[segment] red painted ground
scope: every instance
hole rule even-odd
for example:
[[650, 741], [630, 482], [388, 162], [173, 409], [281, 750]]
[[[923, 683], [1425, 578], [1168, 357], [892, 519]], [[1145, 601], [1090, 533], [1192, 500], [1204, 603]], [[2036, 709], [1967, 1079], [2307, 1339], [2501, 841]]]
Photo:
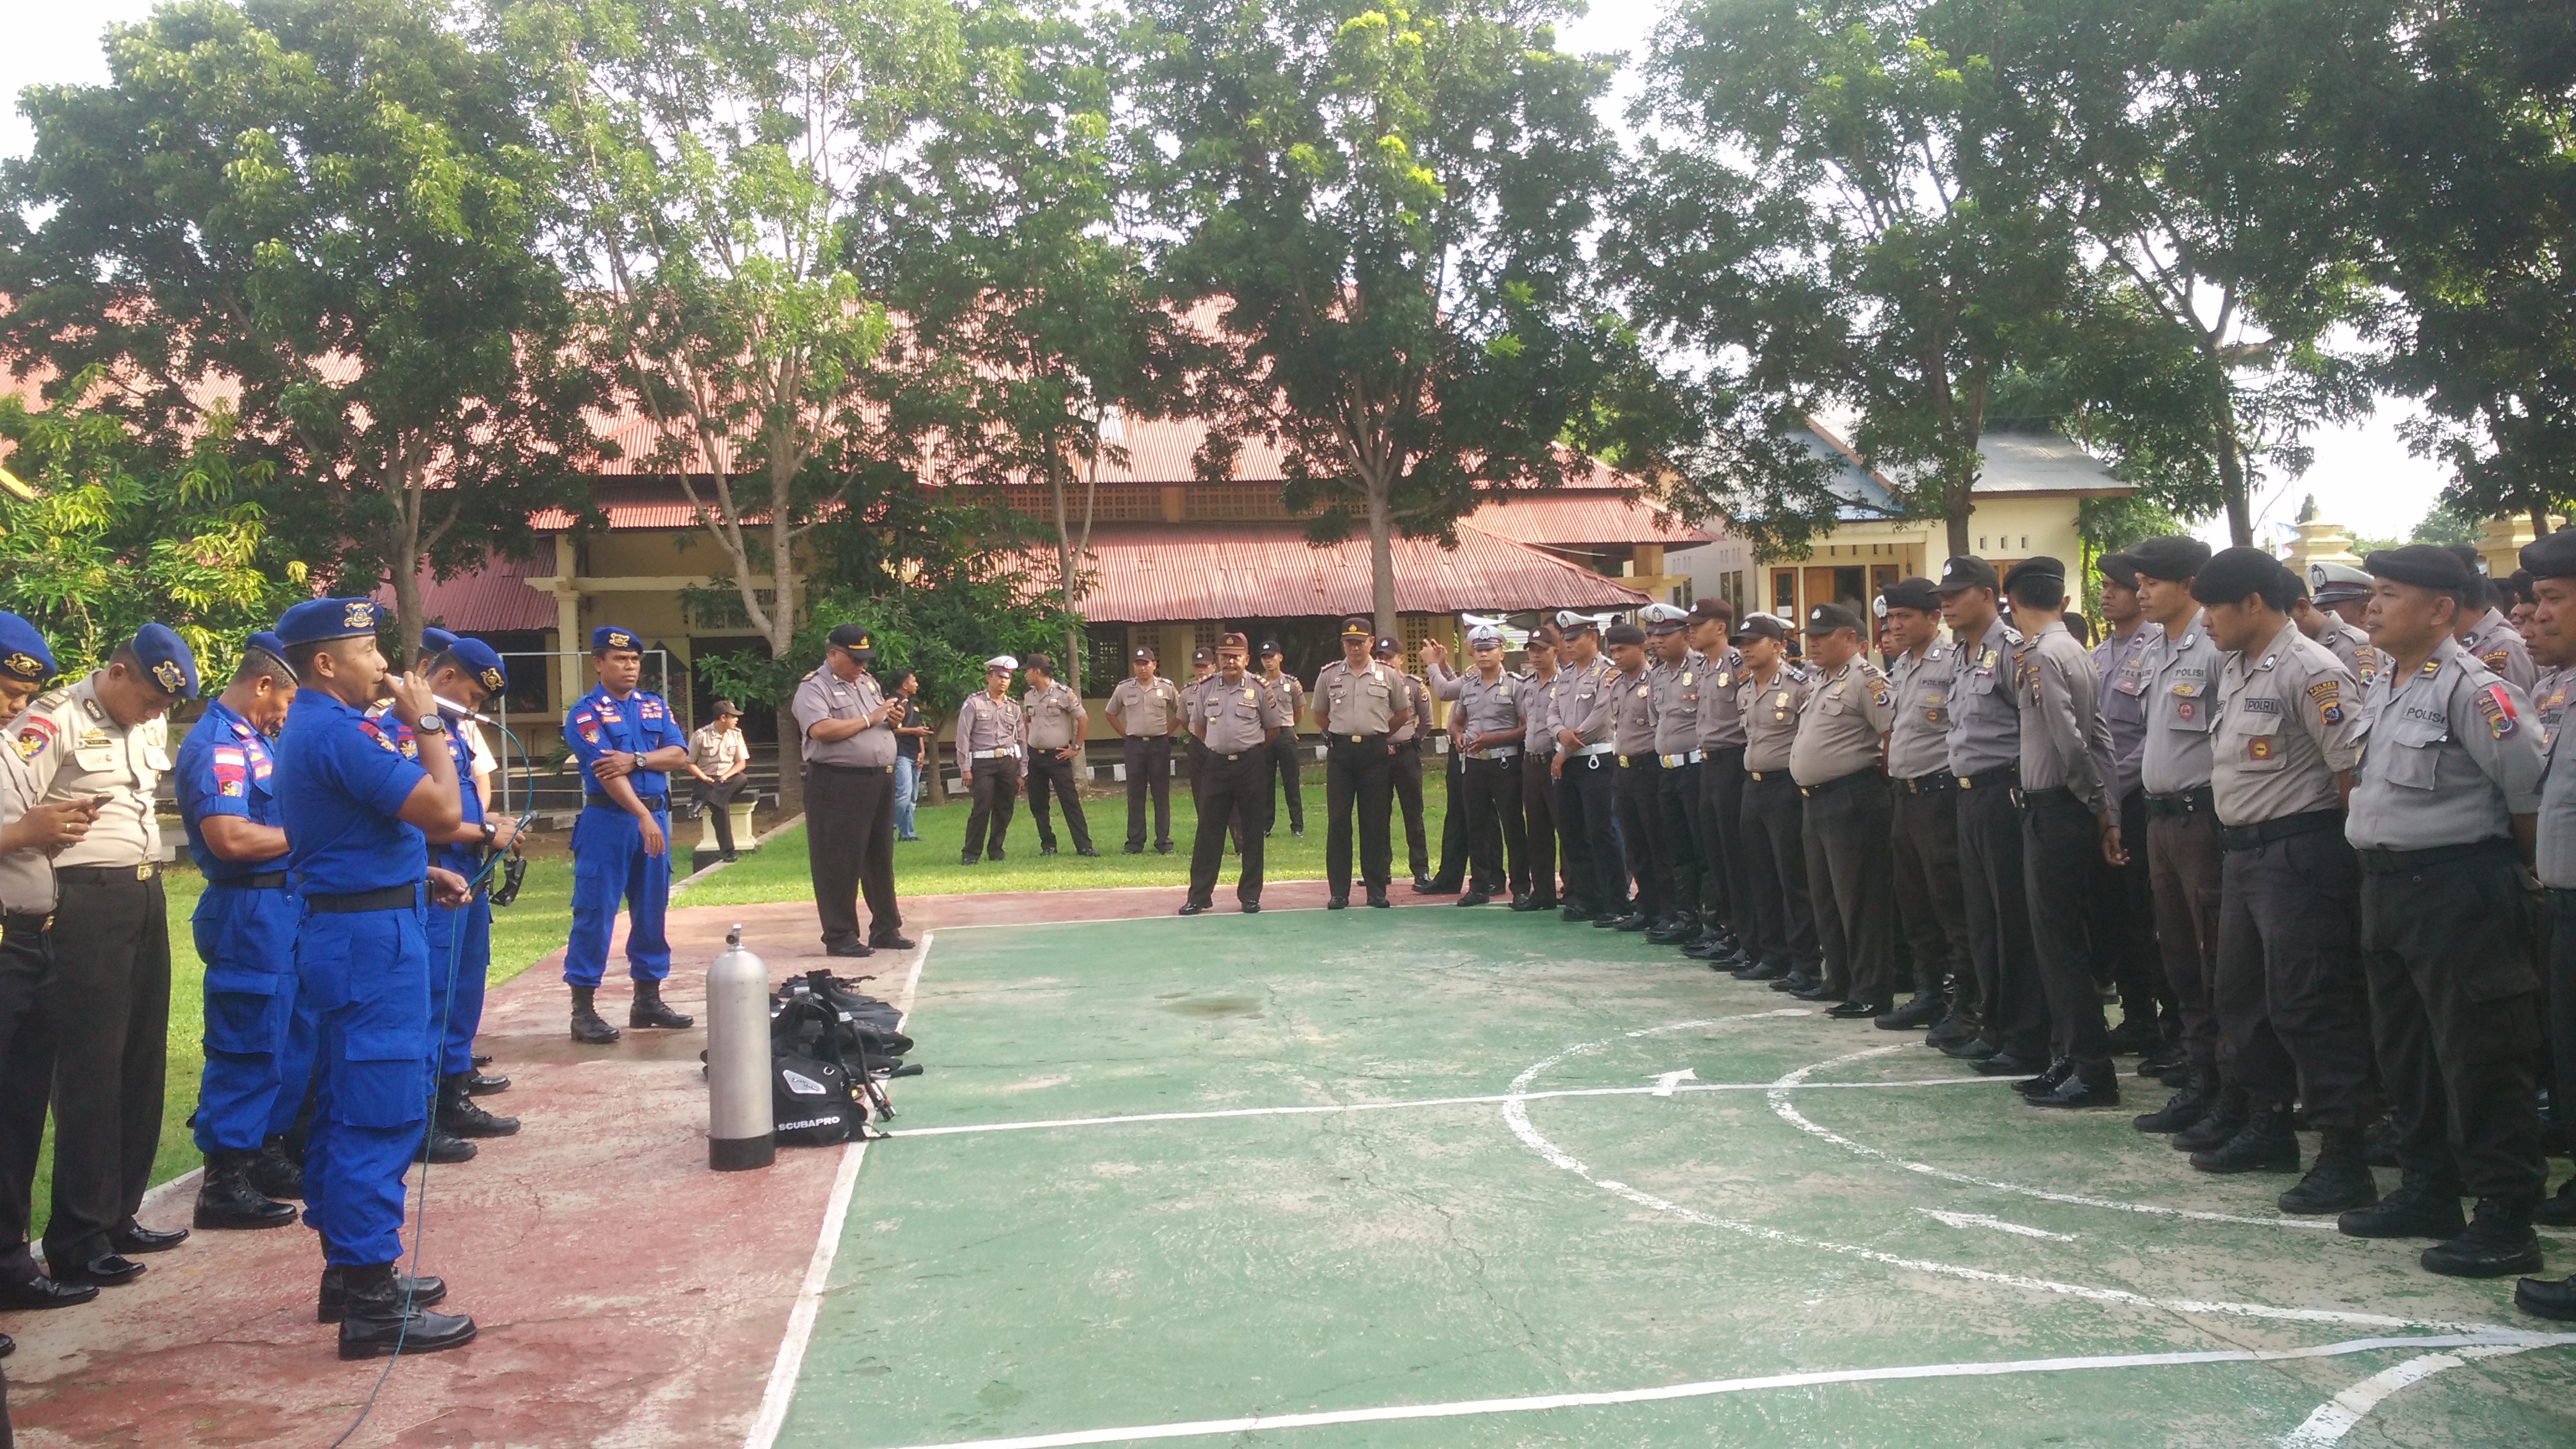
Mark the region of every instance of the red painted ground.
[[[468, 1348], [399, 1361], [353, 1445], [715, 1445], [739, 1443], [756, 1410], [817, 1234], [840, 1149], [787, 1150], [768, 1172], [718, 1174], [705, 1169], [705, 1104], [698, 1063], [704, 1032], [633, 1033], [609, 1049], [570, 1043], [556, 961], [550, 958], [491, 996], [480, 1044], [516, 1085], [483, 1105], [523, 1119], [518, 1136], [486, 1142], [474, 1163], [430, 1169], [422, 1268], [450, 1282], [448, 1309], [473, 1314], [482, 1332]], [[348, 1428], [385, 1366], [336, 1359], [334, 1329], [312, 1321], [320, 1252], [304, 1228], [205, 1234], [150, 1260], [151, 1272], [79, 1309], [0, 1315], [20, 1349], [5, 1364], [19, 1445], [328, 1445]], [[666, 994], [678, 1009], [700, 1016], [704, 968], [735, 921], [778, 979], [823, 960], [809, 903], [676, 909], [669, 924], [678, 963]], [[1133, 918], [1173, 913], [1178, 887], [925, 898], [905, 903], [909, 934], [948, 925]], [[884, 952], [840, 967], [875, 971], [874, 994], [893, 997], [911, 960]], [[1321, 908], [1322, 882], [1277, 882], [1264, 891], [1270, 909]], [[184, 1226], [192, 1199], [180, 1192], [146, 1209], [148, 1226]], [[602, 1014], [621, 1021], [626, 999], [622, 978], [602, 989]], [[915, 1055], [937, 1070], [935, 1035]], [[1399, 887], [1398, 904], [1446, 904], [1413, 896]]]

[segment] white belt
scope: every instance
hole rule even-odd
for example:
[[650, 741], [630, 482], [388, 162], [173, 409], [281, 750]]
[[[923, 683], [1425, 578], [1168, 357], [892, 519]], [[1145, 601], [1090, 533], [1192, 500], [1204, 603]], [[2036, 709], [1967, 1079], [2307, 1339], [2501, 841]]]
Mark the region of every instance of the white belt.
[[1015, 746], [1001, 749], [972, 751], [969, 756], [974, 759], [993, 759], [1018, 757], [1019, 751]]
[[1501, 760], [1510, 758], [1518, 752], [1516, 746], [1501, 746], [1481, 749], [1471, 752], [1469, 757], [1484, 760]]
[[1658, 758], [1664, 768], [1678, 768], [1685, 765], [1701, 763], [1704, 757], [1702, 751], [1695, 749], [1684, 753], [1659, 755]]
[[1606, 755], [1613, 751], [1614, 746], [1610, 741], [1576, 748], [1569, 753], [1577, 757]]

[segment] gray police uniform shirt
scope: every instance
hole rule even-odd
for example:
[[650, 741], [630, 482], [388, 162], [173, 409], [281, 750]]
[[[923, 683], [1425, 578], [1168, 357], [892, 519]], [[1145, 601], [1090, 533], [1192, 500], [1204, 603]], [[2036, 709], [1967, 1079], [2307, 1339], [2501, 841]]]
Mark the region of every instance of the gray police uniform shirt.
[[2360, 757], [2364, 732], [2362, 696], [2354, 677], [2326, 646], [2306, 638], [2294, 625], [2287, 625], [2256, 654], [2226, 653], [2217, 686], [2217, 723], [2209, 738], [2215, 808], [2222, 824], [2240, 826], [2341, 807], [2337, 773], [2353, 769]]
[[2324, 624], [2315, 641], [2328, 648], [2354, 677], [2360, 688], [2367, 690], [2384, 666], [2386, 656], [2371, 645], [2365, 632], [2327, 611]]
[[1059, 681], [1040, 688], [1027, 690], [1021, 701], [1026, 741], [1032, 749], [1060, 750], [1080, 742], [1085, 718], [1083, 703], [1070, 687]]
[[[2538, 813], [2535, 869], [2541, 884], [2551, 889], [2576, 890], [2576, 748], [2561, 749], [2568, 732], [2553, 725], [2546, 730], [2544, 772]], [[2563, 698], [2576, 678], [2576, 668], [2555, 671], [2551, 688]]]
[[1182, 700], [1179, 687], [1158, 675], [1150, 684], [1141, 684], [1132, 676], [1119, 682], [1112, 692], [1106, 710], [1119, 717], [1125, 735], [1150, 737], [1170, 734], [1182, 715]]
[[[1519, 678], [1501, 670], [1489, 684], [1478, 670], [1455, 675], [1436, 662], [1429, 665], [1431, 694], [1452, 703], [1451, 726], [1462, 738], [1506, 733], [1524, 725], [1522, 710], [1522, 684]], [[1472, 758], [1513, 758], [1522, 747], [1519, 741], [1508, 740], [1474, 750]]]
[[997, 699], [986, 691], [968, 697], [960, 706], [955, 721], [954, 736], [957, 747], [972, 757], [1020, 757], [1024, 719], [1020, 706], [1007, 696]]
[[1413, 712], [1413, 717], [1400, 727], [1389, 732], [1389, 744], [1401, 744], [1423, 739], [1430, 723], [1431, 712], [1429, 689], [1422, 679], [1410, 674], [1401, 674], [1406, 704]]
[[1559, 675], [1551, 675], [1543, 679], [1533, 670], [1514, 676], [1516, 696], [1524, 724], [1523, 744], [1526, 750], [1542, 759], [1555, 753], [1556, 703], [1552, 686]]
[[843, 766], [892, 768], [896, 757], [896, 737], [893, 732], [895, 716], [842, 740], [818, 741], [810, 734], [814, 725], [825, 719], [857, 719], [875, 712], [887, 703], [874, 676], [863, 671], [856, 681], [843, 682], [826, 663], [801, 681], [790, 707], [802, 737], [802, 757], [809, 762]]
[[1883, 672], [1858, 656], [1837, 671], [1818, 670], [1802, 701], [1788, 761], [1792, 775], [1801, 786], [1817, 786], [1882, 765], [1882, 740], [1893, 726], [1897, 712], [1895, 694]]
[[2472, 629], [2465, 647], [2486, 668], [2528, 695], [2537, 679], [2537, 670], [2519, 633], [2501, 612], [2490, 607]]
[[2163, 638], [2160, 626], [2143, 622], [2129, 632], [2107, 638], [2089, 652], [2099, 686], [2099, 707], [2111, 739], [2115, 799], [2123, 799], [2140, 787], [2142, 754], [2146, 733], [2146, 703], [2150, 681], [2143, 662], [2153, 645]]
[[1343, 660], [1324, 665], [1311, 693], [1320, 725], [1330, 734], [1349, 740], [1388, 734], [1396, 714], [1407, 707], [1410, 695], [1403, 674], [1376, 660], [1355, 671]]
[[1275, 692], [1265, 686], [1257, 676], [1246, 674], [1239, 682], [1227, 683], [1220, 674], [1205, 682], [1193, 698], [1190, 727], [1212, 753], [1229, 758], [1264, 746], [1270, 729], [1287, 727], [1290, 721]]
[[1216, 678], [1216, 674], [1212, 673], [1202, 678], [1195, 678], [1188, 683], [1179, 686], [1180, 708], [1175, 728], [1184, 733], [1188, 732], [1197, 718], [1197, 706], [1201, 697]]
[[160, 852], [152, 795], [159, 776], [171, 769], [166, 720], [157, 718], [131, 729], [117, 724], [95, 693], [97, 674], [37, 696], [13, 724], [14, 740], [43, 802], [66, 802], [104, 796], [107, 800], [85, 837], [53, 858], [55, 867], [135, 867], [157, 858]]
[[1699, 746], [1704, 752], [1744, 746], [1747, 742], [1738, 690], [1745, 667], [1740, 650], [1729, 644], [1716, 656], [1704, 659], [1703, 667], [1707, 674], [1699, 693]]
[[2346, 838], [2364, 849], [2420, 850], [2510, 837], [2512, 815], [2537, 813], [2543, 756], [2538, 727], [2526, 695], [2492, 673], [2454, 641], [2442, 640], [2425, 663], [2403, 680], [2386, 671], [2365, 696], [2366, 744], [2347, 807]]
[[1654, 764], [1655, 742], [1654, 690], [1650, 668], [1635, 673], [1613, 672], [1604, 683], [1609, 738], [1622, 763]]
[[1950, 768], [1955, 775], [1965, 778], [2004, 766], [2017, 766], [2020, 759], [2019, 658], [2024, 642], [2022, 634], [1998, 618], [1976, 641], [1958, 641], [1953, 685], [1947, 707], [1950, 715], [1946, 738]]
[[1659, 756], [1683, 757], [1700, 748], [1701, 723], [1699, 718], [1706, 692], [1706, 662], [1693, 651], [1677, 663], [1658, 662], [1648, 671], [1655, 709], [1653, 749]]
[[1287, 720], [1286, 729], [1293, 733], [1303, 713], [1305, 702], [1305, 687], [1299, 679], [1284, 672], [1274, 681], [1265, 676], [1260, 676], [1260, 682], [1274, 695]]
[[2061, 620], [2051, 622], [2029, 638], [2021, 654], [2027, 683], [2021, 694], [2020, 784], [2026, 792], [2064, 786], [2083, 806], [2099, 815], [2109, 808], [2108, 783], [2113, 777], [2108, 730], [2099, 713], [2097, 685], [2087, 653]]
[[2212, 782], [2210, 733], [2215, 719], [2215, 702], [2223, 654], [2209, 638], [2198, 615], [2178, 640], [2161, 629], [2144, 662], [2149, 677], [2147, 737], [2141, 757], [2142, 785], [2149, 794], [2160, 796], [2181, 794]]
[[1611, 694], [1606, 685], [1616, 673], [1605, 656], [1596, 656], [1589, 665], [1561, 667], [1551, 689], [1557, 731], [1574, 730], [1585, 748], [1606, 743], [1609, 739]]
[[1750, 773], [1762, 777], [1788, 768], [1810, 675], [1802, 667], [1784, 662], [1766, 683], [1749, 671], [1740, 676], [1737, 690], [1739, 710], [1748, 735], [1744, 767]]
[[1937, 639], [1920, 652], [1901, 652], [1891, 664], [1888, 675], [1896, 706], [1887, 744], [1887, 768], [1892, 778], [1910, 780], [1951, 772], [1948, 737], [1952, 693], [1960, 650]]
[[2576, 697], [2576, 669], [2542, 669], [2529, 693], [2536, 714], [2542, 726], [2544, 750], [2552, 746], [2572, 695]]
[[[40, 848], [27, 847], [0, 854], [0, 912], [13, 915], [50, 915], [57, 903], [57, 887], [51, 858]], [[43, 792], [20, 752], [14, 748], [0, 748], [0, 829], [16, 823], [41, 797]]]

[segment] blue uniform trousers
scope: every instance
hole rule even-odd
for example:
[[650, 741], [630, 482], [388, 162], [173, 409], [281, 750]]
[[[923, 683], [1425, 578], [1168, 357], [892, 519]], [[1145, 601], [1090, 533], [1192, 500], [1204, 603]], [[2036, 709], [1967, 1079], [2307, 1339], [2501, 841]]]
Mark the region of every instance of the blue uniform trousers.
[[209, 883], [192, 916], [194, 942], [204, 963], [204, 1062], [193, 1136], [200, 1151], [257, 1150], [267, 1136], [285, 1133], [300, 1110], [310, 1076], [312, 1035], [309, 1020], [298, 1030], [299, 993], [295, 950], [302, 905], [292, 890]]
[[346, 1267], [398, 1262], [405, 1201], [404, 1175], [422, 1139], [428, 1115], [428, 958], [421, 908], [406, 909], [305, 916], [296, 944], [300, 1001], [312, 1017], [319, 1082], [305, 1166], [306, 1224], [320, 1232], [328, 1264]]
[[491, 904], [479, 891], [467, 906], [449, 909], [429, 907], [425, 921], [431, 1006], [428, 1043], [433, 1073], [444, 1076], [470, 1072], [473, 1040], [479, 1029], [490, 962]]
[[[647, 856], [635, 818], [621, 810], [589, 806], [579, 816], [572, 839], [575, 862], [573, 917], [562, 978], [572, 986], [595, 987], [602, 981], [615, 916], [622, 898], [632, 917], [626, 951], [631, 979], [658, 982], [668, 976], [670, 957], [664, 926], [670, 887], [670, 856]], [[653, 811], [667, 844], [670, 830], [666, 804]]]

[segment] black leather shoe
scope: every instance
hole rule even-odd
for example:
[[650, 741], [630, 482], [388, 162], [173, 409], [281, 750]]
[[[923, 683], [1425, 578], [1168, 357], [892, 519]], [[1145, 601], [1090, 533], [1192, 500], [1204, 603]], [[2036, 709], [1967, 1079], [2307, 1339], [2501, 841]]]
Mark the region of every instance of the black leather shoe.
[[2014, 1083], [2014, 1089], [2026, 1098], [2048, 1095], [2075, 1073], [2076, 1064], [2071, 1057], [2059, 1057], [2051, 1061], [2047, 1068], [2036, 1076]]
[[1480, 891], [1469, 891], [1462, 894], [1453, 904], [1459, 907], [1483, 906], [1491, 903], [1492, 897], [1487, 893]]
[[1910, 1031], [1927, 1029], [1939, 1021], [1948, 1010], [1947, 1000], [1938, 990], [1918, 993], [1902, 1005], [1877, 1017], [1874, 1024], [1878, 1029], [1892, 1031]]
[[0, 1333], [0, 1359], [4, 1359], [14, 1353], [16, 1345], [14, 1339], [4, 1333]]
[[2445, 1276], [2483, 1279], [2537, 1273], [2544, 1267], [2544, 1258], [2532, 1228], [2529, 1203], [2484, 1197], [2477, 1202], [2474, 1217], [2462, 1232], [2423, 1251], [2418, 1261], [2426, 1271]]
[[1943, 1016], [1938, 1019], [1927, 1034], [1925, 1044], [1936, 1049], [1945, 1049], [1953, 1045], [1978, 1038], [1982, 1032], [1982, 1022], [1976, 1012], [1964, 1010], [1953, 1004]]
[[470, 1057], [469, 1061], [470, 1067], [477, 1069], [491, 1065], [494, 1058], [487, 1054], [475, 1054]]
[[49, 1253], [49, 1261], [55, 1281], [64, 1285], [97, 1287], [118, 1286], [131, 1282], [146, 1271], [146, 1265], [132, 1261], [115, 1253], [108, 1253], [74, 1265], [70, 1263], [53, 1264]]
[[1326, 907], [1327, 910], [1343, 910], [1349, 907], [1348, 895], [1329, 895]]
[[2253, 1172], [2297, 1172], [2300, 1165], [2300, 1149], [2287, 1104], [2259, 1104], [2253, 1107], [2240, 1131], [2226, 1143], [2190, 1154], [2189, 1162], [2195, 1170], [2221, 1174]]
[[481, 1096], [494, 1095], [508, 1090], [511, 1085], [510, 1078], [503, 1076], [486, 1074], [478, 1070], [468, 1072], [464, 1079], [464, 1089], [469, 1096]]
[[1095, 858], [1100, 854], [1095, 848], [1088, 846], [1078, 846], [1075, 853], [1078, 857], [1087, 858]]
[[1386, 909], [1391, 908], [1391, 902], [1384, 887], [1369, 889], [1366, 894], [1366, 903], [1369, 908]]
[[917, 944], [913, 939], [904, 936], [897, 932], [889, 932], [872, 937], [870, 944], [873, 949], [901, 951], [914, 949]]
[[1982, 1063], [1999, 1055], [1999, 1048], [1985, 1040], [1982, 1036], [1972, 1036], [1938, 1048], [1943, 1054], [1955, 1059], [1976, 1063]]
[[1210, 909], [1209, 905], [1194, 901], [1186, 901], [1176, 913], [1182, 916], [1194, 916]]
[[[207, 1153], [204, 1174], [194, 1204], [192, 1221], [196, 1227], [214, 1230], [254, 1230], [285, 1226], [296, 1221], [297, 1211], [290, 1203], [272, 1200], [251, 1185], [251, 1169], [256, 1155], [246, 1151], [220, 1149]], [[131, 1252], [120, 1242], [118, 1248]]]
[[1162, 855], [1171, 855], [1175, 849], [1171, 842], [1158, 843], [1154, 848], [1155, 853]]
[[2129, 1015], [2119, 1026], [2107, 1032], [2107, 1044], [2112, 1054], [2122, 1056], [2148, 1054], [2164, 1044], [2161, 1029], [2151, 1020]]
[[[317, 1299], [317, 1323], [336, 1324], [344, 1319], [346, 1307], [345, 1269], [326, 1266], [322, 1273]], [[435, 1275], [414, 1276], [395, 1274], [394, 1279], [395, 1291], [399, 1298], [407, 1298], [413, 1308], [434, 1307], [447, 1296], [448, 1286]]]
[[1004, 852], [997, 847], [988, 851], [986, 858], [990, 861], [998, 863], [1006, 859]]
[[187, 1228], [161, 1231], [143, 1228], [135, 1219], [129, 1217], [109, 1233], [111, 1246], [118, 1253], [126, 1255], [142, 1255], [170, 1251], [182, 1243], [190, 1236]]
[[2224, 1145], [2242, 1130], [2250, 1114], [2251, 1105], [2242, 1089], [2223, 1083], [2201, 1121], [2187, 1129], [2176, 1132], [2168, 1141], [2176, 1151], [2198, 1152]]
[[2359, 1130], [2328, 1128], [2323, 1130], [2323, 1142], [2316, 1163], [2301, 1182], [2279, 1196], [2276, 1204], [2284, 1214], [2319, 1215], [2365, 1208], [2381, 1200], [2375, 1177], [2361, 1155]]
[[1623, 903], [1618, 906], [1601, 910], [1594, 915], [1592, 923], [1596, 929], [1616, 929], [1629, 914], [1628, 907]]
[[2189, 1065], [2186, 1053], [2179, 1044], [2162, 1045], [2144, 1055], [2136, 1068], [2136, 1075], [2142, 1078], [2160, 1078], [2164, 1073]]
[[1417, 875], [1412, 881], [1410, 887], [1413, 893], [1426, 895], [1437, 893], [1437, 888], [1429, 877]]
[[2576, 1275], [2553, 1283], [2535, 1278], [2524, 1277], [2517, 1283], [2514, 1298], [2517, 1307], [2536, 1316], [2562, 1321], [2576, 1321]]
[[93, 1283], [68, 1281], [38, 1273], [30, 1262], [11, 1276], [0, 1279], [0, 1310], [37, 1310], [75, 1306], [94, 1300], [99, 1288]]
[[1772, 990], [1792, 994], [1810, 989], [1819, 983], [1801, 968], [1794, 967], [1785, 974], [1771, 980], [1769, 984]]
[[1794, 999], [1810, 1002], [1830, 1000], [1835, 994], [1832, 987], [1820, 981], [1811, 985], [1789, 993]]
[[1776, 981], [1790, 975], [1793, 969], [1785, 963], [1774, 961], [1751, 961], [1746, 966], [1735, 969], [1731, 974], [1738, 980], [1764, 983]]
[[401, 1295], [390, 1264], [344, 1270], [344, 1315], [339, 1326], [338, 1355], [345, 1360], [365, 1359], [399, 1352], [405, 1354], [436, 1352], [470, 1343], [476, 1331], [471, 1317], [435, 1313]]
[[1514, 912], [1525, 913], [1546, 909], [1543, 905], [1534, 901], [1528, 892], [1520, 892], [1512, 895], [1508, 903], [1508, 909]]
[[2024, 1098], [2033, 1107], [2066, 1110], [2117, 1107], [2119, 1103], [2118, 1073], [2113, 1063], [2106, 1058], [2077, 1066], [2051, 1093]]
[[1259, 914], [1262, 908], [1261, 903], [1257, 900], [1249, 900], [1240, 902], [1240, 914]]
[[1853, 1020], [1865, 1017], [1877, 1017], [1882, 1009], [1869, 1003], [1848, 1000], [1828, 1009], [1825, 1014], [1829, 1019], [1844, 1020]]
[[2210, 1096], [2197, 1084], [2176, 1091], [2163, 1108], [2155, 1112], [2136, 1116], [2132, 1126], [2142, 1133], [2157, 1135], [2177, 1133], [2195, 1126], [2207, 1116], [2211, 1108]]
[[2047, 1063], [2000, 1050], [1976, 1062], [1973, 1069], [1982, 1076], [2005, 1078], [2021, 1078], [2035, 1076], [2046, 1069]]
[[1566, 905], [1559, 908], [1559, 917], [1562, 922], [1571, 923], [1579, 923], [1591, 921], [1596, 918], [1594, 913], [1572, 905]]
[[2458, 1184], [2430, 1182], [2410, 1172], [2405, 1182], [2372, 1207], [2343, 1212], [2337, 1219], [2337, 1229], [2342, 1235], [2366, 1238], [2394, 1238], [2415, 1237], [2448, 1240], [2465, 1231], [2466, 1219], [2460, 1208]]
[[2576, 1178], [2571, 1178], [2556, 1195], [2541, 1202], [2533, 1211], [2533, 1221], [2537, 1224], [2561, 1227], [2576, 1226]]
[[1123, 846], [1123, 854], [1135, 855], [1144, 853], [1144, 848], [1141, 844], [1130, 843]]
[[415, 1154], [414, 1160], [434, 1164], [456, 1164], [472, 1160], [479, 1153], [475, 1144], [444, 1131], [432, 1123], [425, 1133], [422, 1146]]
[[873, 955], [873, 948], [864, 942], [854, 940], [831, 944], [826, 947], [825, 954], [830, 957], [839, 958], [863, 958]]
[[979, 864], [979, 857], [972, 854], [962, 853], [958, 860], [961, 866], [971, 867]]

